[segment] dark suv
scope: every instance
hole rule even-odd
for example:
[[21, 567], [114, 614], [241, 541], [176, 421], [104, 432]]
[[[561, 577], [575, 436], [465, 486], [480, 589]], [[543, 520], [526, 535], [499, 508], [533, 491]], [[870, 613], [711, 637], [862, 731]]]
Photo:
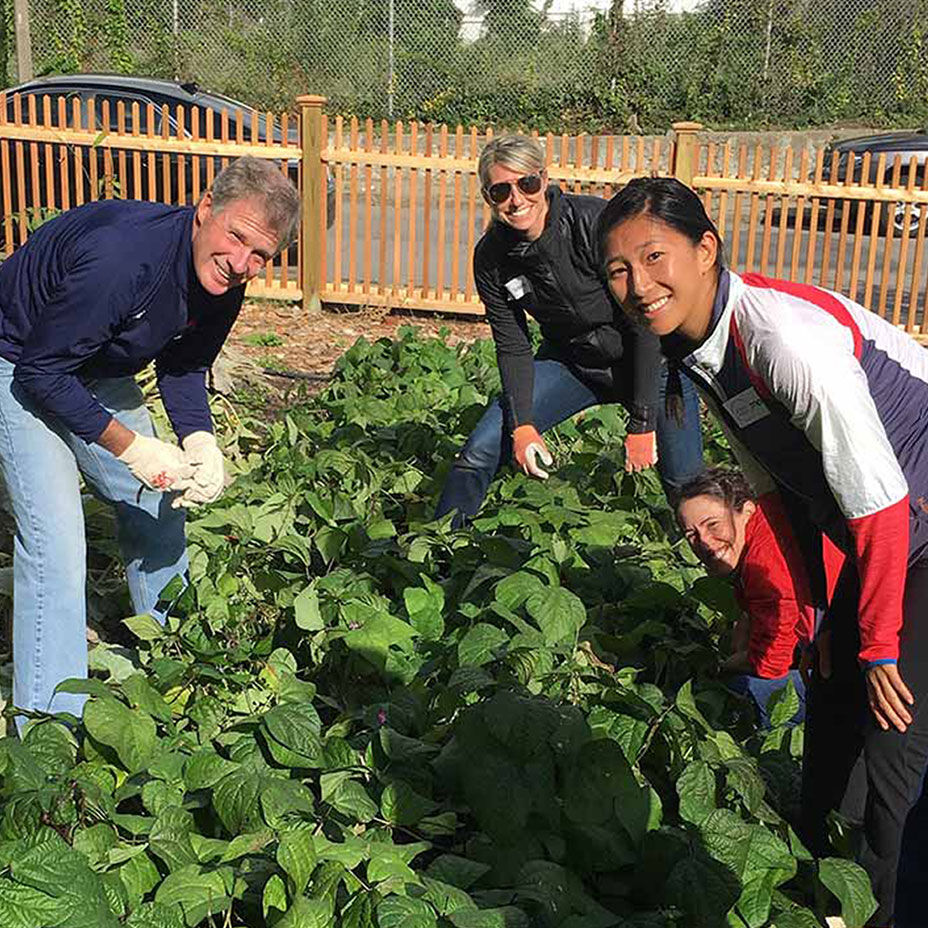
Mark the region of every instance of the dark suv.
[[[834, 152], [838, 153], [836, 181], [843, 182], [848, 175], [850, 154], [854, 156], [851, 176], [854, 181], [862, 181], [863, 155], [869, 151], [871, 158], [869, 176], [864, 182], [875, 183], [880, 155], [885, 154], [884, 184], [888, 184], [892, 179], [894, 161], [898, 154], [901, 160], [900, 185], [905, 187], [909, 181], [910, 162], [914, 155], [916, 162], [915, 186], [923, 190], [925, 163], [928, 158], [928, 134], [924, 128], [845, 139], [827, 146], [824, 153], [824, 179], [830, 179], [831, 165]], [[884, 202], [883, 207], [883, 229], [887, 231], [891, 225], [896, 234], [916, 234], [918, 226], [920, 210], [915, 206], [909, 209], [907, 217], [905, 202]], [[843, 201], [836, 201], [840, 210]]]
[[[199, 109], [199, 134], [205, 138], [207, 121], [211, 119], [214, 138], [220, 139], [222, 114], [227, 113], [229, 137], [235, 139], [238, 129], [237, 121], [241, 110], [243, 138], [251, 140], [253, 113], [246, 105], [220, 95], [203, 91], [194, 83], [105, 74], [71, 74], [41, 78], [7, 89], [7, 120], [13, 122], [13, 94], [22, 94], [22, 119], [27, 117], [28, 96], [34, 96], [40, 120], [45, 98], [49, 98], [53, 124], [58, 125], [58, 98], [66, 97], [66, 122], [72, 126], [72, 100], [79, 99], [82, 126], [104, 132], [117, 130], [118, 103], [125, 103], [126, 128], [131, 128], [131, 105], [139, 103], [140, 131], [149, 132], [147, 104], [154, 104], [154, 122], [150, 132], [159, 136], [163, 129], [162, 105], [169, 105], [169, 130], [172, 137], [178, 136], [177, 105], [183, 104], [185, 117], [181, 135], [191, 136], [191, 108]], [[173, 202], [178, 199], [177, 172], [174, 168], [175, 155], [171, 155], [171, 191], [164, 191], [160, 158], [156, 173], [156, 198]], [[299, 156], [299, 130], [295, 120], [288, 131], [288, 143], [295, 146], [294, 157], [288, 166], [291, 179], [297, 183]], [[330, 226], [334, 219], [335, 184], [330, 173], [327, 186], [327, 221]], [[258, 114], [257, 139], [261, 144], [267, 140], [267, 121], [264, 114]], [[193, 182], [189, 166], [186, 175], [186, 202], [192, 202]], [[200, 190], [206, 187], [206, 156], [200, 156]], [[27, 169], [24, 180], [27, 191], [27, 202], [34, 202], [31, 193], [31, 171]], [[283, 141], [280, 127], [274, 124], [271, 142], [279, 144]], [[16, 192], [17, 184], [15, 159], [11, 159], [12, 180], [11, 189]], [[132, 189], [133, 158], [127, 158], [126, 167], [130, 175], [128, 187]], [[90, 198], [89, 177], [82, 178], [85, 201]], [[109, 102], [109, 125], [103, 125], [104, 101]], [[102, 151], [98, 149], [98, 177], [102, 177]], [[142, 177], [147, 176], [147, 153], [143, 153]], [[38, 145], [38, 157], [45, 158], [45, 145]], [[43, 162], [38, 173], [44, 184], [45, 166]], [[56, 198], [60, 189], [60, 180], [56, 180]]]

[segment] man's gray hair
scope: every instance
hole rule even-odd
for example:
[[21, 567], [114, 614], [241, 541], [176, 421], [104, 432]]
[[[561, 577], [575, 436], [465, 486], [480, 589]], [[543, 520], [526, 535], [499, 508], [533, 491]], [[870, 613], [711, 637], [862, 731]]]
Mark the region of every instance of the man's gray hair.
[[493, 138], [482, 150], [478, 163], [478, 172], [481, 188], [485, 190], [490, 184], [489, 173], [494, 164], [498, 164], [515, 171], [523, 171], [527, 173], [537, 173], [545, 169], [545, 155], [542, 146], [535, 138], [520, 134], [510, 134]]
[[274, 162], [249, 156], [243, 156], [234, 161], [217, 175], [211, 188], [213, 210], [218, 213], [233, 202], [249, 199], [258, 199], [262, 203], [268, 225], [278, 234], [279, 247], [285, 247], [297, 237], [300, 213], [300, 196], [295, 186]]

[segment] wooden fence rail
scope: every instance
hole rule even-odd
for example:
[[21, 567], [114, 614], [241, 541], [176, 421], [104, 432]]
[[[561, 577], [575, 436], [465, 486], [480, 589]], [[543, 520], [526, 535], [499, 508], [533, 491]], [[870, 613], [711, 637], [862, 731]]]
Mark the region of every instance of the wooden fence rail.
[[[474, 245], [491, 218], [476, 176], [477, 155], [491, 131], [327, 116], [324, 97], [298, 97], [298, 116], [258, 112], [224, 114], [217, 125], [196, 110], [95, 106], [88, 102], [11, 97], [0, 94], [0, 214], [6, 255], [49, 213], [101, 197], [126, 196], [180, 203], [194, 203], [227, 161], [244, 153], [273, 160], [301, 186], [304, 214], [298, 246], [282, 253], [250, 287], [251, 295], [298, 300], [309, 306], [330, 302], [483, 314], [470, 267]], [[609, 197], [634, 175], [674, 175], [697, 189], [724, 239], [731, 268], [784, 276], [842, 291], [920, 338], [928, 329], [924, 320], [928, 267], [925, 252], [928, 176], [925, 163], [862, 159], [857, 173], [845, 169], [856, 160], [823, 150], [711, 142], [696, 123], [677, 123], [667, 136], [541, 135], [551, 175], [566, 191]]]

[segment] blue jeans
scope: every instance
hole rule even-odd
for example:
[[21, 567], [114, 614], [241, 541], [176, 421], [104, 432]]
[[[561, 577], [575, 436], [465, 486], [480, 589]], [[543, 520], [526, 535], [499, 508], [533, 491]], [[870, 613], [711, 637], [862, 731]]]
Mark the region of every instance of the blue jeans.
[[[79, 478], [82, 473], [93, 494], [114, 506], [119, 546], [124, 560], [131, 599], [136, 613], [151, 612], [161, 591], [174, 576], [187, 570], [184, 511], [171, 509], [168, 495], [143, 489], [124, 464], [99, 445], [85, 443], [40, 408], [13, 379], [13, 364], [0, 358], [0, 466], [15, 517], [13, 637], [14, 661], [14, 705], [31, 710], [81, 714], [85, 696], [53, 692], [57, 684], [66, 678], [87, 676], [86, 613], [86, 547]], [[150, 436], [154, 431], [139, 388], [132, 377], [92, 381], [86, 385], [102, 405], [129, 429]]]
[[[448, 476], [438, 503], [435, 517], [440, 518], [452, 510], [457, 510], [456, 526], [479, 511], [491, 481], [502, 465], [512, 459], [511, 428], [505, 427], [502, 398], [498, 397], [488, 408], [469, 437]], [[682, 426], [665, 414], [664, 401], [667, 373], [664, 366], [662, 370], [657, 435], [659, 472], [666, 492], [673, 493], [704, 470], [698, 396], [689, 378], [682, 378], [684, 405], [684, 421]], [[603, 401], [564, 364], [554, 359], [535, 359], [534, 364], [533, 421], [538, 432], [543, 433], [583, 409], [599, 404]]]
[[759, 726], [763, 729], [772, 728], [768, 708], [769, 699], [791, 680], [799, 697], [800, 707], [788, 724], [797, 725], [805, 719], [805, 686], [799, 671], [794, 669], [781, 678], [763, 678], [747, 674], [741, 674], [733, 677], [726, 681], [727, 687], [740, 695], [750, 696], [755, 704]]

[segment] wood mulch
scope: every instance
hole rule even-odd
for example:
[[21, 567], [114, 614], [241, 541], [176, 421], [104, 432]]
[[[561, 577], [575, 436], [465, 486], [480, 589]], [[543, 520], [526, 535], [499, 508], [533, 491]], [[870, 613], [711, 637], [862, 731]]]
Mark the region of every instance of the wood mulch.
[[420, 328], [422, 336], [438, 336], [441, 329], [447, 330], [446, 339], [450, 345], [490, 337], [490, 329], [486, 323], [472, 318], [398, 311], [388, 312], [376, 309], [350, 307], [340, 311], [329, 308], [306, 314], [299, 305], [266, 300], [246, 302], [227, 342], [230, 352], [237, 357], [243, 357], [262, 373], [267, 385], [280, 387], [295, 379], [321, 385], [338, 357], [362, 336], [372, 341], [385, 337], [392, 338], [400, 326], [410, 325]]

